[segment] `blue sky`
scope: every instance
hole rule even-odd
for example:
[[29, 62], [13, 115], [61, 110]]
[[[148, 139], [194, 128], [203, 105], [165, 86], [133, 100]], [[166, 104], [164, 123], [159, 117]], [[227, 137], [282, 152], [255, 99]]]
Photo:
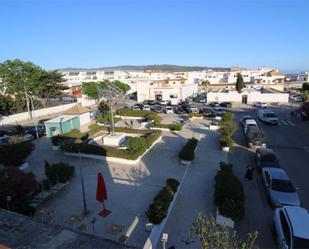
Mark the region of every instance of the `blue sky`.
[[309, 70], [309, 1], [303, 0], [204, 0], [116, 0], [112, 1], [96, 0], [0, 0], [0, 28], [1, 32], [0, 41], [0, 62], [9, 59], [19, 58], [23, 60], [29, 60], [48, 69], [67, 67], [93, 67], [123, 65], [166, 64], [216, 66], [241, 66], [248, 67], [273, 66], [287, 72], [295, 72], [303, 70]]

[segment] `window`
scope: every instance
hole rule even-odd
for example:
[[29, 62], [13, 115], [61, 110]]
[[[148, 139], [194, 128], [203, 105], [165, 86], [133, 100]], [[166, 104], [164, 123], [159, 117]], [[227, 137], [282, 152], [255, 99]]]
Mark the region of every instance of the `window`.
[[284, 237], [285, 240], [287, 245], [290, 247], [291, 237], [289, 226], [285, 216], [283, 212], [284, 211], [280, 211], [280, 220], [281, 224]]

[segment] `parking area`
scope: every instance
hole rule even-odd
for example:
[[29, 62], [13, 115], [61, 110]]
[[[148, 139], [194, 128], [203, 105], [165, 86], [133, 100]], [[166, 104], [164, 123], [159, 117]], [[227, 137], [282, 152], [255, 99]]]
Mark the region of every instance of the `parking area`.
[[[301, 201], [301, 206], [309, 210], [308, 192], [309, 190], [309, 184], [306, 177], [309, 173], [308, 163], [309, 153], [306, 149], [308, 145], [309, 137], [309, 131], [308, 127], [309, 123], [291, 117], [290, 112], [294, 107], [279, 107], [273, 106], [268, 109], [273, 110], [277, 115], [279, 119], [279, 125], [266, 125], [258, 120], [257, 122], [264, 132], [267, 147], [272, 149], [280, 160], [280, 165], [289, 175], [295, 187], [299, 187], [298, 191]], [[274, 209], [269, 206], [265, 190], [262, 184], [261, 176], [255, 169], [253, 182], [245, 179], [246, 165], [249, 164], [256, 166], [254, 151], [248, 149], [245, 140], [243, 132], [240, 127], [233, 136], [237, 144], [229, 154], [229, 161], [233, 164], [236, 171], [244, 183], [246, 196], [246, 213], [244, 218], [237, 225], [237, 230], [244, 235], [249, 231], [259, 230], [258, 245], [262, 248], [275, 248], [273, 222]], [[234, 113], [237, 121], [240, 121], [242, 116], [247, 115], [257, 118], [257, 109], [253, 108], [245, 109], [237, 109]]]

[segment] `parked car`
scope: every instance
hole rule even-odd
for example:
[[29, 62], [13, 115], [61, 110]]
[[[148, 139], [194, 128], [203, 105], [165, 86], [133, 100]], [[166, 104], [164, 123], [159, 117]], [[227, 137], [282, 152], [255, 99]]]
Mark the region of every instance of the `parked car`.
[[269, 110], [259, 110], [258, 115], [258, 119], [263, 122], [267, 124], [277, 125], [279, 122], [279, 120], [277, 116], [273, 111]]
[[276, 155], [271, 149], [267, 148], [260, 148], [256, 150], [256, 162], [258, 171], [261, 172], [263, 168], [280, 168], [280, 164], [279, 160]]
[[37, 125], [37, 131], [35, 126], [27, 127], [26, 130], [26, 134], [29, 134], [33, 136], [33, 138], [37, 138], [37, 132], [39, 137], [39, 138], [45, 136], [46, 134], [46, 130], [44, 125]]
[[232, 107], [232, 103], [230, 102], [223, 102], [219, 104], [221, 107]]
[[262, 181], [266, 191], [268, 198], [269, 202], [272, 207], [278, 207], [284, 205], [300, 206], [300, 199], [296, 189], [293, 185], [288, 175], [283, 169], [279, 168], [269, 168], [267, 167], [262, 169]]
[[266, 146], [264, 134], [262, 130], [257, 126], [248, 126], [245, 133], [246, 140], [249, 147], [250, 148], [256, 149], [259, 148], [266, 148]]
[[161, 106], [163, 106], [167, 105], [167, 101], [165, 100], [161, 100], [160, 103]]
[[153, 112], [154, 111], [158, 113], [162, 113], [163, 112], [163, 108], [159, 105], [155, 105], [153, 108]]
[[199, 109], [197, 107], [193, 106], [189, 106], [188, 109], [190, 113], [199, 113]]
[[185, 114], [186, 112], [182, 106], [177, 106], [175, 109], [175, 113], [180, 114]]
[[248, 129], [248, 127], [251, 127], [255, 126], [253, 127], [258, 127], [257, 122], [256, 124], [256, 120], [252, 119], [246, 119], [244, 123], [244, 127], [243, 128], [244, 134], [246, 134]]
[[262, 108], [267, 108], [267, 104], [262, 102], [256, 102], [255, 105], [255, 107]]
[[206, 98], [202, 97], [204, 98], [200, 98], [199, 100], [199, 103], [206, 103]]
[[284, 249], [309, 248], [309, 215], [308, 210], [301, 207], [289, 206], [284, 206], [276, 209], [275, 212], [273, 222], [274, 226], [274, 230], [276, 237], [276, 241], [279, 248]]
[[165, 113], [168, 114], [173, 114], [174, 112], [172, 107], [171, 106], [167, 106], [165, 110]]
[[140, 106], [139, 105], [135, 105], [130, 108], [133, 110], [141, 110]]
[[207, 115], [205, 116], [209, 115], [212, 115], [213, 113], [213, 111], [211, 109], [207, 108], [203, 108], [202, 110], [201, 108], [199, 112], [202, 114]]
[[244, 116], [243, 116], [240, 122], [241, 126], [244, 127], [245, 125], [246, 120], [250, 119], [254, 119], [252, 116], [246, 115]]
[[222, 116], [225, 112], [222, 108], [218, 107], [214, 107], [213, 109], [213, 113], [217, 116]]
[[148, 103], [148, 105], [154, 105], [155, 103], [155, 101], [153, 100], [149, 100]]
[[143, 110], [146, 111], [150, 111], [150, 106], [145, 104], [144, 106], [143, 104]]
[[213, 107], [219, 107], [219, 103], [217, 102], [211, 102], [209, 105]]

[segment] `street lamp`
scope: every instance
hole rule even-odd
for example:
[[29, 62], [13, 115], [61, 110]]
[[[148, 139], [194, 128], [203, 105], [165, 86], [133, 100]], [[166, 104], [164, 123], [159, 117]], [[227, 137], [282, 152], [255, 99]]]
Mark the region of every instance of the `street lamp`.
[[73, 142], [78, 146], [79, 162], [80, 174], [82, 190], [83, 202], [83, 214], [86, 215], [88, 213], [86, 200], [85, 193], [84, 180], [83, 176], [83, 172], [82, 167], [81, 160], [80, 145], [84, 142], [80, 139], [77, 139]]

